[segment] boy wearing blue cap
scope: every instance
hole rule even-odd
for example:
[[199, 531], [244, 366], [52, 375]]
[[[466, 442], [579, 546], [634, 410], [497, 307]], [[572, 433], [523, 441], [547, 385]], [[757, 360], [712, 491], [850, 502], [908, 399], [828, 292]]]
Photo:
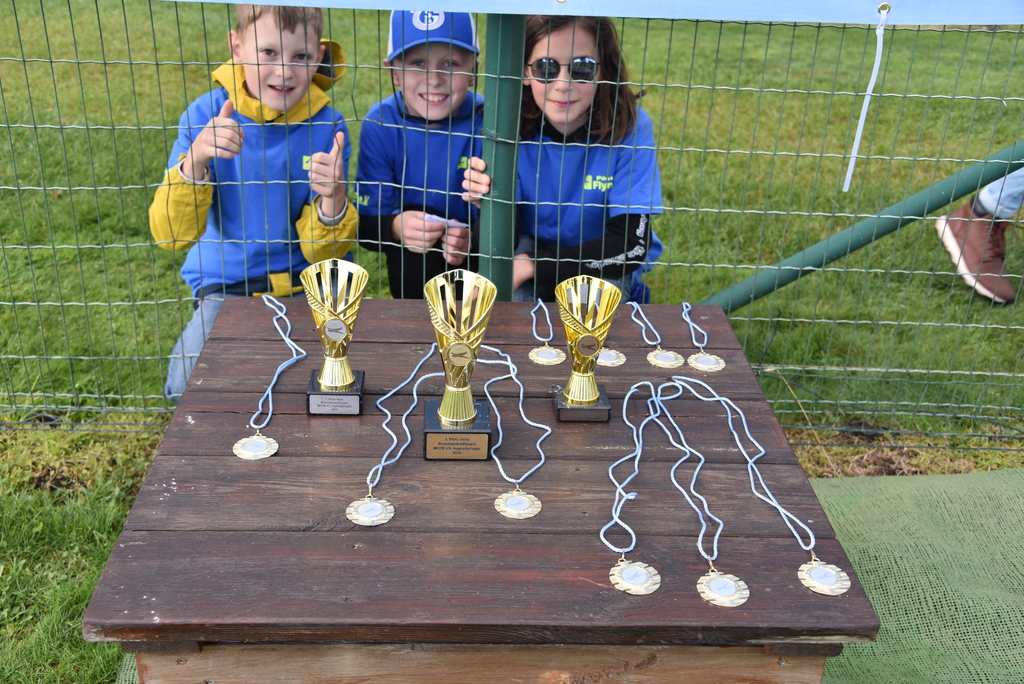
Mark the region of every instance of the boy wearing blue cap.
[[346, 255], [356, 235], [357, 212], [347, 210], [346, 175], [350, 151], [347, 126], [341, 113], [331, 107], [325, 91], [344, 73], [344, 58], [337, 42], [321, 40], [323, 18], [321, 9], [238, 4], [236, 30], [228, 32], [232, 59], [211, 73], [218, 88], [198, 98], [183, 112], [164, 178], [149, 209], [150, 228], [157, 245], [169, 250], [189, 249], [180, 273], [196, 298], [194, 313], [172, 350], [164, 395], [178, 401], [225, 297], [269, 293], [279, 296], [303, 291], [297, 275], [313, 262]]
[[387, 59], [396, 93], [371, 107], [361, 127], [357, 175], [360, 245], [386, 255], [391, 293], [394, 298], [423, 298], [423, 283], [450, 268], [467, 267], [474, 270], [470, 223], [477, 218], [476, 209], [462, 199], [462, 180], [469, 158], [481, 155], [482, 97], [471, 91], [479, 48], [474, 20], [469, 13], [414, 11], [392, 11], [390, 19]]

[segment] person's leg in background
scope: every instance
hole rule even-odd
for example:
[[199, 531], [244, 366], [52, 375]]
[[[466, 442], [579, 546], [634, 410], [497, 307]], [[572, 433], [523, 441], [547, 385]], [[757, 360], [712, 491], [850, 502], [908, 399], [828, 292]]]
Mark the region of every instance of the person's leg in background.
[[1006, 242], [1005, 233], [1010, 224], [1009, 220], [1020, 208], [1024, 200], [1024, 168], [984, 187], [975, 197], [947, 216], [940, 217], [936, 222], [936, 229], [944, 247], [954, 262], [958, 275], [979, 294], [997, 303], [1010, 303], [1016, 298], [1016, 289], [1004, 272]]
[[1024, 169], [1020, 169], [1005, 177], [986, 186], [977, 195], [976, 208], [992, 216], [998, 221], [1007, 221], [1016, 214], [1024, 203]]

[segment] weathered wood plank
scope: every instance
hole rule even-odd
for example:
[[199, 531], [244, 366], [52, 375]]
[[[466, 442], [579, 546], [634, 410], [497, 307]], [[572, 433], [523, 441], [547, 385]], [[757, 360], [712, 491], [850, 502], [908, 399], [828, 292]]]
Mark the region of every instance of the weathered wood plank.
[[[385, 343], [429, 343], [435, 339], [426, 304], [421, 300], [364, 299], [356, 324], [354, 340], [358, 342]], [[231, 306], [223, 308], [209, 339], [280, 340], [271, 322], [274, 315], [259, 298], [231, 298]], [[531, 315], [532, 303], [496, 302], [486, 332], [485, 343], [502, 346], [512, 344], [535, 345]], [[695, 347], [678, 305], [646, 305], [642, 308], [664, 340], [663, 347], [692, 351]], [[740, 349], [739, 343], [721, 307], [696, 306], [690, 316], [709, 334], [708, 349]], [[630, 319], [631, 308], [623, 305], [618, 310], [610, 331], [607, 346], [647, 348], [639, 326]], [[303, 296], [280, 300], [287, 306], [295, 340], [318, 345], [318, 339], [311, 312]], [[564, 327], [559, 318], [556, 303], [547, 303], [555, 335], [551, 345], [565, 345]], [[543, 337], [548, 331], [542, 313], [538, 312], [538, 330]]]
[[266, 645], [208, 646], [202, 653], [181, 658], [174, 656], [144, 655], [137, 658], [140, 684], [192, 684], [205, 681], [221, 684], [268, 684], [295, 682], [299, 672], [303, 681], [324, 684], [350, 684], [373, 681], [395, 684], [475, 684], [498, 681], [588, 684], [654, 684], [685, 681], [689, 684], [757, 683], [762, 684], [816, 684], [822, 680], [825, 657], [774, 656], [752, 647], [725, 648], [662, 646], [574, 646], [562, 645], [520, 646], [410, 644], [388, 645], [336, 645]]
[[[615, 490], [607, 476], [607, 463], [561, 459], [549, 461], [523, 484], [523, 488], [541, 499], [544, 508], [537, 516], [522, 521], [502, 518], [493, 507], [494, 498], [513, 487], [501, 478], [494, 462], [443, 462], [406, 458], [386, 468], [375, 493], [396, 505], [396, 515], [387, 525], [369, 530], [355, 527], [344, 515], [348, 504], [366, 495], [366, 475], [379, 459], [266, 459], [258, 462], [212, 457], [183, 456], [157, 460], [150, 471], [125, 526], [128, 530], [359, 531], [378, 536], [399, 532], [460, 532], [486, 534], [566, 534], [594, 537], [609, 518]], [[793, 538], [779, 515], [750, 492], [746, 467], [735, 464], [707, 464], [702, 470], [696, 489], [709, 500], [711, 511], [725, 522], [724, 536]], [[625, 506], [622, 517], [640, 535], [698, 535], [700, 528], [698, 518], [669, 480], [670, 462], [646, 463], [628, 488], [640, 496]], [[806, 497], [807, 482], [803, 470], [796, 463], [760, 467], [775, 496], [820, 538], [835, 537], [815, 497]], [[534, 460], [504, 461], [506, 471], [518, 475], [532, 467]], [[679, 482], [687, 487], [694, 468], [685, 464], [676, 472]], [[633, 471], [630, 463], [616, 471], [621, 480]]]
[[[793, 540], [722, 538], [717, 568], [740, 576], [750, 587], [751, 598], [741, 607], [726, 609], [704, 603], [693, 586], [707, 568], [688, 537], [645, 537], [629, 558], [651, 563], [662, 575], [662, 587], [652, 595], [636, 598], [613, 589], [607, 574], [616, 557], [592, 535], [380, 534], [364, 530], [353, 532], [126, 532], [121, 535], [82, 622], [86, 640], [157, 640], [221, 642], [400, 642], [746, 645], [785, 641], [851, 642], [875, 638], [879, 624], [855, 576], [849, 593], [838, 597], [817, 596], [799, 584], [795, 571], [808, 557]], [[834, 540], [821, 540], [817, 551], [822, 558], [848, 568], [844, 552]]]
[[[274, 416], [264, 432], [280, 443], [279, 457], [316, 456], [380, 456], [393, 442], [381, 426], [386, 416], [372, 404], [377, 397], [367, 395], [364, 416], [306, 416], [304, 395], [275, 394]], [[253, 433], [247, 424], [260, 398], [256, 392], [243, 404], [236, 395], [228, 399], [223, 394], [185, 393], [161, 444], [160, 453], [171, 455], [187, 454], [218, 455], [234, 459], [231, 446], [240, 438]], [[569, 457], [610, 463], [634, 450], [632, 432], [616, 410], [608, 423], [557, 422], [551, 400], [534, 398], [523, 403], [527, 417], [552, 427], [553, 432], [543, 443], [544, 452], [553, 458]], [[712, 462], [747, 463], [728, 429], [726, 413], [718, 403], [677, 400], [668, 405], [690, 444]], [[796, 458], [766, 402], [736, 399], [736, 403], [745, 412], [753, 435], [768, 452], [759, 461], [765, 463], [796, 463]], [[535, 443], [543, 432], [524, 423], [519, 414], [517, 398], [497, 397], [505, 437], [498, 455], [535, 457]], [[681, 456], [656, 424], [649, 423], [644, 432], [644, 460], [678, 460]], [[423, 457], [423, 399], [406, 421], [413, 438], [406, 456]], [[395, 396], [385, 404], [394, 415], [389, 426], [403, 444], [406, 438], [400, 421], [412, 398]], [[638, 400], [630, 404], [631, 421], [637, 426], [646, 415], [646, 403]]]

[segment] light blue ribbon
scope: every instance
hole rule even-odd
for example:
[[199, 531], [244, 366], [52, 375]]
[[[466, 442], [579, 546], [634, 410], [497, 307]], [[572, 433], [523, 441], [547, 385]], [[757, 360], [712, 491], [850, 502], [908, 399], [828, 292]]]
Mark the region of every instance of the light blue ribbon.
[[407, 437], [406, 441], [392, 459], [388, 460], [388, 457], [398, 444], [398, 436], [387, 426], [393, 415], [383, 406], [384, 402], [410, 383], [437, 348], [437, 344], [433, 343], [427, 353], [419, 362], [408, 378], [385, 395], [376, 401], [376, 406], [387, 416], [381, 427], [392, 437], [392, 444], [384, 453], [379, 464], [375, 465], [368, 474], [366, 481], [371, 491], [378, 484], [383, 468], [398, 461], [412, 440], [411, 433], [407, 424], [407, 418], [418, 403], [418, 390], [420, 383], [429, 378], [442, 376], [444, 373], [433, 373], [425, 375], [416, 382], [413, 389], [412, 402], [402, 417], [402, 425]]
[[[533, 335], [538, 340], [547, 343], [554, 337], [553, 328], [547, 307], [539, 297], [536, 306], [530, 311], [533, 322]], [[537, 319], [535, 313], [538, 309], [542, 309], [544, 313], [549, 330], [548, 338], [541, 338], [537, 331]]]
[[[626, 492], [624, 488], [639, 474], [639, 463], [643, 450], [643, 430], [647, 423], [656, 418], [661, 409], [657, 402], [654, 385], [647, 380], [633, 385], [623, 400], [622, 409], [622, 419], [631, 429], [635, 447], [633, 452], [613, 463], [608, 469], [608, 475], [615, 487], [615, 496], [612, 508], [612, 520], [601, 528], [599, 535], [602, 542], [612, 551], [622, 554], [632, 551], [635, 547], [638, 538], [631, 527], [621, 520], [620, 514], [625, 503], [638, 497], [637, 492]], [[651, 396], [648, 400], [648, 416], [637, 426], [630, 422], [627, 416], [628, 399], [643, 386], [650, 388]], [[617, 547], [606, 538], [607, 531], [616, 524], [629, 534], [632, 543], [627, 547]], [[615, 468], [629, 460], [633, 460], [633, 472], [621, 482], [615, 478]]]
[[[767, 452], [751, 435], [747, 421], [743, 412], [731, 399], [722, 396], [704, 382], [683, 376], [672, 376], [672, 380], [688, 390], [699, 400], [707, 402], [717, 402], [725, 408], [729, 427], [737, 446], [747, 461], [750, 486], [753, 494], [776, 509], [803, 549], [809, 551], [813, 549], [816, 542], [813, 531], [780, 504], [767, 485], [755, 462]], [[734, 426], [733, 417], [734, 413], [739, 417], [747, 440], [757, 449], [758, 453], [752, 457], [742, 443], [740, 436]], [[794, 523], [807, 534], [809, 541], [805, 543], [795, 527]], [[690, 383], [703, 388], [710, 392], [711, 396], [703, 396]], [[758, 483], [763, 491], [758, 490]]]
[[[627, 303], [634, 308], [630, 318], [638, 324], [641, 328], [644, 341], [649, 345], [654, 346], [659, 346], [662, 340], [660, 335], [641, 308], [636, 302], [631, 301]], [[652, 332], [656, 339], [653, 341], [648, 338], [648, 329]], [[643, 320], [637, 319], [637, 313], [641, 316]]]
[[[706, 460], [704, 456], [687, 443], [682, 430], [667, 409], [666, 403], [681, 396], [685, 389], [700, 401], [720, 403], [726, 410], [728, 425], [737, 446], [746, 459], [751, 490], [756, 496], [776, 509], [802, 548], [808, 551], [813, 550], [816, 542], [813, 532], [798, 518], [783, 507], [772, 493], [755, 462], [767, 452], [752, 436], [744, 413], [733, 401], [720, 395], [705, 382], [683, 376], [672, 376], [672, 380], [656, 387], [648, 380], [632, 386], [623, 400], [622, 419], [631, 429], [635, 450], [609, 466], [608, 475], [616, 489], [612, 510], [612, 520], [602, 528], [599, 535], [603, 543], [614, 552], [624, 554], [633, 550], [637, 542], [636, 533], [620, 518], [625, 502], [638, 498], [637, 492], [628, 492], [624, 489], [639, 472], [639, 464], [643, 449], [643, 429], [652, 420], [662, 428], [672, 445], [684, 452], [683, 457], [676, 461], [670, 472], [672, 482], [698, 516], [701, 526], [696, 545], [700, 553], [711, 564], [719, 555], [718, 545], [725, 523], [710, 511], [708, 501], [696, 491], [696, 483]], [[648, 414], [638, 427], [628, 420], [627, 411], [629, 399], [645, 385], [652, 395], [647, 400]], [[677, 479], [678, 468], [694, 454], [700, 459], [686, 488]], [[626, 547], [617, 547], [607, 539], [606, 532], [616, 524], [630, 535], [631, 543]], [[717, 524], [710, 554], [705, 551], [703, 545], [708, 526], [705, 516]], [[629, 460], [633, 460], [633, 472], [621, 482], [615, 476], [615, 468]], [[745, 437], [758, 452], [751, 456], [734, 426], [734, 415], [739, 417]], [[797, 527], [806, 533], [809, 541], [805, 542]], [[710, 396], [703, 395], [695, 387], [706, 389]], [[662, 421], [663, 416], [671, 426], [672, 430]], [[700, 507], [695, 503], [694, 498], [701, 502]]]
[[[308, 354], [290, 338], [291, 325], [287, 315], [287, 308], [271, 295], [264, 294], [262, 298], [265, 304], [275, 312], [273, 324], [291, 351], [292, 357], [280, 365], [259, 402], [258, 409], [249, 420], [249, 426], [259, 431], [269, 423], [273, 414], [273, 401], [272, 390], [284, 370], [306, 356]], [[267, 405], [267, 418], [258, 426], [255, 422], [258, 416], [262, 413], [265, 401]], [[286, 328], [282, 330], [281, 323], [282, 319]]]
[[[518, 377], [518, 368], [514, 363], [509, 355], [497, 348], [482, 344], [483, 349], [497, 353], [504, 360], [492, 360], [478, 359], [478, 363], [491, 364], [503, 364], [508, 366], [510, 372], [506, 375], [495, 377], [484, 384], [484, 391], [496, 417], [496, 424], [498, 435], [497, 440], [490, 450], [490, 455], [494, 459], [503, 478], [517, 486], [528, 478], [546, 462], [546, 456], [540, 444], [552, 433], [552, 428], [546, 425], [529, 420], [524, 412], [525, 389]], [[503, 442], [503, 433], [500, 412], [489, 390], [491, 384], [508, 378], [512, 379], [519, 387], [519, 412], [524, 422], [536, 428], [545, 430], [544, 434], [537, 440], [535, 447], [540, 457], [539, 462], [518, 479], [513, 479], [507, 475], [496, 452]]]
[[[708, 336], [705, 330], [691, 320], [689, 313], [693, 307], [687, 302], [682, 302], [682, 317], [689, 327], [693, 344], [702, 351], [708, 341]], [[696, 332], [700, 332], [703, 336], [703, 343], [697, 341]]]
[[873, 68], [866, 91], [851, 153], [843, 188], [843, 192], [848, 192], [850, 186], [869, 106], [880, 66], [883, 49], [885, 22], [890, 7], [887, 2], [879, 6], [880, 19], [876, 29], [876, 52]]

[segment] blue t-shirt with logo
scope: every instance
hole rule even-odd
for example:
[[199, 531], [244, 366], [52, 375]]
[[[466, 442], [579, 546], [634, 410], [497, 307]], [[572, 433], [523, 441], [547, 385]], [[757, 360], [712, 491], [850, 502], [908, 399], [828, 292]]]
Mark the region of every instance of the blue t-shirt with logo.
[[[552, 139], [542, 127], [532, 140], [519, 142], [517, 202], [520, 232], [535, 238], [540, 244], [565, 248], [603, 238], [606, 220], [624, 214], [662, 214], [661, 186], [652, 122], [647, 113], [638, 107], [636, 126], [632, 132], [613, 145], [592, 142], [561, 142]], [[662, 254], [663, 246], [657, 236], [652, 234], [650, 249], [641, 258], [645, 271]]]
[[404, 210], [422, 210], [467, 223], [470, 218], [470, 205], [462, 199], [462, 184], [469, 157], [482, 155], [482, 139], [479, 134], [483, 123], [483, 97], [470, 92], [457, 113], [448, 120], [429, 122], [408, 114], [400, 92], [374, 105], [367, 114], [360, 132], [357, 178], [358, 214], [366, 216], [387, 216], [397, 214]]

